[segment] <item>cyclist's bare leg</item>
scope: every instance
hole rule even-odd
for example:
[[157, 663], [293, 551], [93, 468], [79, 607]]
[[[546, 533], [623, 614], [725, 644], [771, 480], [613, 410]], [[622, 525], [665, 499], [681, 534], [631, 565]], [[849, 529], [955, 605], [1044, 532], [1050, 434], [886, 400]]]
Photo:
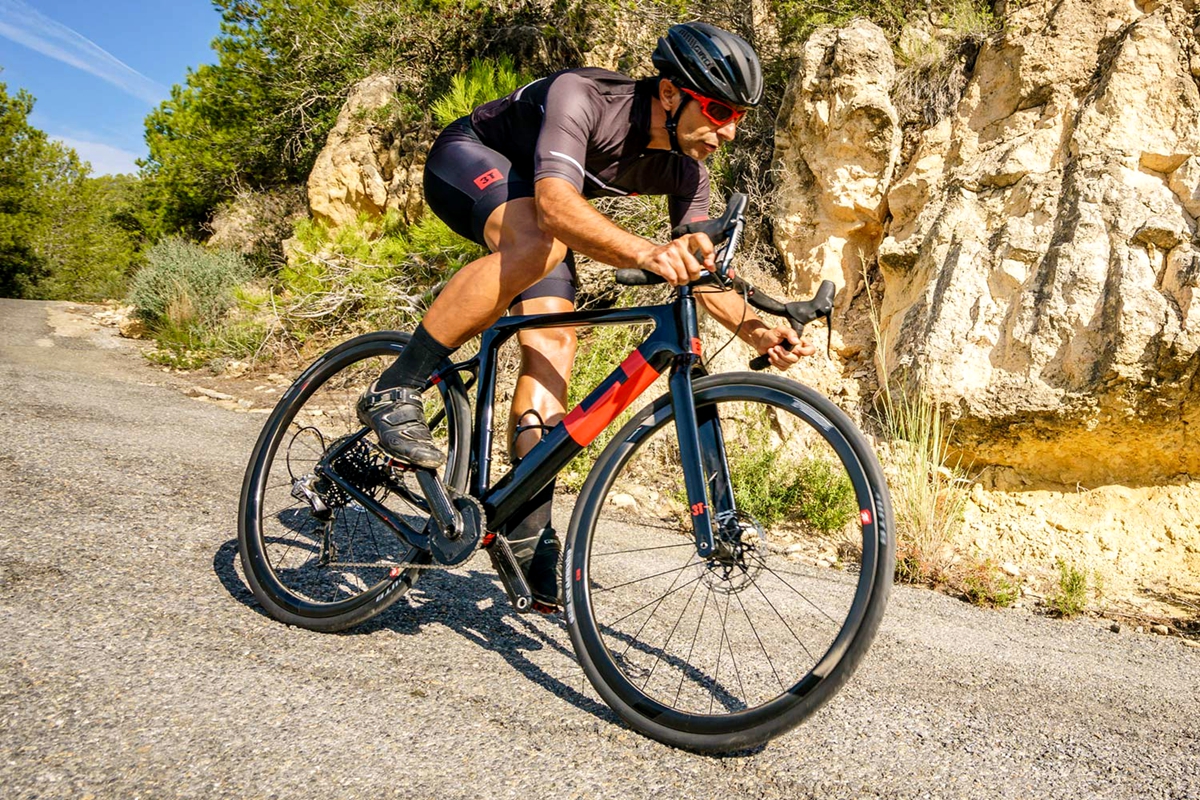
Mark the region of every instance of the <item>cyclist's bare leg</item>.
[[[576, 337], [574, 328], [551, 328], [519, 331], [518, 337], [521, 353], [521, 363], [509, 420], [510, 442], [517, 427], [541, 423], [551, 427], [564, 417], [569, 377], [576, 350]], [[569, 312], [575, 309], [570, 300], [560, 297], [541, 297], [523, 301], [514, 305], [511, 311], [517, 315], [531, 315]], [[540, 440], [542, 433], [537, 427], [527, 428], [514, 438], [514, 455], [521, 458]]]
[[460, 269], [437, 298], [402, 353], [358, 401], [358, 418], [374, 431], [383, 450], [402, 462], [433, 470], [445, 462], [445, 454], [436, 447], [424, 419], [420, 388], [440, 362], [469, 339], [486, 329], [504, 313], [515, 297], [550, 273], [566, 257], [567, 247], [538, 228], [536, 206], [533, 198], [520, 198], [501, 205], [489, 216], [484, 233], [492, 252]]
[[[518, 335], [522, 359], [510, 415], [509, 431], [515, 457], [523, 457], [543, 436], [540, 424], [552, 426], [564, 417], [569, 377], [576, 350], [575, 328], [553, 328], [520, 331]], [[516, 522], [508, 527], [506, 536], [524, 571], [539, 610], [549, 611], [558, 605], [561, 551], [561, 543], [552, 525], [552, 509], [555, 484], [552, 483], [528, 501], [515, 516]], [[574, 308], [572, 301], [561, 297], [541, 297], [523, 301], [513, 306], [513, 313], [523, 315], [569, 312]], [[512, 434], [519, 427], [524, 429], [514, 439]]]
[[487, 328], [504, 314], [515, 297], [550, 273], [566, 256], [567, 246], [543, 232], [538, 226], [536, 206], [533, 198], [518, 198], [501, 205], [489, 217], [485, 227], [485, 238], [493, 252], [463, 267], [452, 279], [427, 311], [422, 324], [433, 338], [447, 347], [456, 348]]

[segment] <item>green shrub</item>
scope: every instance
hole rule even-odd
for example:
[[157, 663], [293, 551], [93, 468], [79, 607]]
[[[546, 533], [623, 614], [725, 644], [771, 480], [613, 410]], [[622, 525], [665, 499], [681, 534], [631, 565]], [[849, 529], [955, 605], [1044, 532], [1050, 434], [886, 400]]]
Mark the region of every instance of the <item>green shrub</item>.
[[146, 253], [146, 265], [134, 277], [129, 297], [139, 316], [154, 328], [184, 333], [194, 328], [214, 326], [234, 303], [236, 286], [250, 278], [251, 272], [243, 257], [233, 252], [208, 249], [187, 240], [172, 237], [159, 242]]
[[819, 457], [810, 457], [801, 462], [796, 473], [796, 487], [800, 499], [799, 508], [806, 521], [825, 534], [839, 530], [858, 514], [858, 507], [852, 484], [846, 472], [837, 465]]
[[436, 125], [443, 127], [474, 110], [480, 104], [508, 95], [533, 79], [517, 71], [510, 56], [505, 55], [497, 59], [474, 59], [466, 72], [452, 77], [450, 89], [433, 103], [431, 108]]
[[407, 231], [408, 241], [408, 257], [413, 266], [419, 268], [429, 281], [434, 282], [447, 279], [465, 265], [487, 253], [485, 249], [453, 232], [442, 220], [432, 213], [426, 213]]
[[741, 424], [738, 437], [745, 445], [727, 448], [736, 505], [740, 510], [752, 516], [767, 529], [781, 522], [803, 523], [824, 535], [839, 531], [858, 511], [854, 490], [847, 474], [834, 463], [818, 455], [809, 455], [798, 461], [782, 457], [769, 438], [770, 425], [764, 420], [760, 423]]
[[1086, 572], [1075, 565], [1060, 558], [1056, 561], [1059, 572], [1057, 588], [1046, 598], [1046, 603], [1052, 612], [1063, 618], [1070, 618], [1078, 615], [1086, 608], [1088, 596]]
[[990, 558], [971, 564], [963, 573], [959, 581], [960, 589], [967, 600], [976, 605], [995, 607], [1008, 607], [1014, 604], [1019, 596], [1020, 592], [1017, 582], [1005, 576]]

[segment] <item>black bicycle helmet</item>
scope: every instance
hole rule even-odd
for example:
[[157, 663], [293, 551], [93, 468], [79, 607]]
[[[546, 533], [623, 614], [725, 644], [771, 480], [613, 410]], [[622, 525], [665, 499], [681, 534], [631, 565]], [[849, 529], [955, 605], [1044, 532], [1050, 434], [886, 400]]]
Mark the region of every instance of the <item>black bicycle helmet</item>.
[[752, 107], [760, 102], [763, 91], [763, 80], [760, 62], [751, 45], [739, 36], [704, 23], [694, 22], [672, 26], [665, 37], [659, 39], [652, 61], [662, 75], [699, 94], [737, 106]]

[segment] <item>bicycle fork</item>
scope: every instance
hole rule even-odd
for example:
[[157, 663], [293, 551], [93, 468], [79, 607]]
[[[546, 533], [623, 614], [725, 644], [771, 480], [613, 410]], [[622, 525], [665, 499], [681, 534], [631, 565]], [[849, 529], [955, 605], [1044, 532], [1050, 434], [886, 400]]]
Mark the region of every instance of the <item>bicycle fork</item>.
[[715, 404], [696, 409], [690, 370], [677, 367], [671, 375], [670, 385], [681, 463], [698, 556], [706, 559], [720, 554], [719, 539], [714, 536], [714, 518], [719, 526], [728, 520], [736, 520], [736, 510], [721, 423]]

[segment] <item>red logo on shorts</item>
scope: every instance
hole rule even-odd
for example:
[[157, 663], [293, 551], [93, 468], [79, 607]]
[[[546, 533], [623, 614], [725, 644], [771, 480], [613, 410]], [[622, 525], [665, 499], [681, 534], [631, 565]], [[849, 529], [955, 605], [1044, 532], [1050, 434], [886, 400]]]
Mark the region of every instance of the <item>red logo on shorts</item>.
[[475, 184], [481, 190], [486, 188], [493, 183], [503, 179], [502, 173], [497, 169], [491, 169], [473, 180]]

